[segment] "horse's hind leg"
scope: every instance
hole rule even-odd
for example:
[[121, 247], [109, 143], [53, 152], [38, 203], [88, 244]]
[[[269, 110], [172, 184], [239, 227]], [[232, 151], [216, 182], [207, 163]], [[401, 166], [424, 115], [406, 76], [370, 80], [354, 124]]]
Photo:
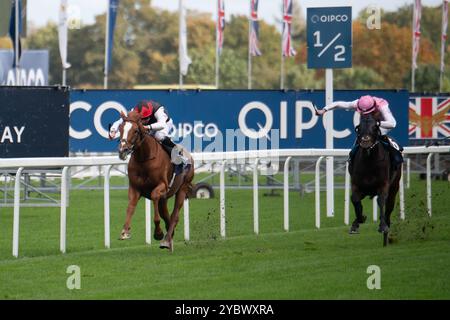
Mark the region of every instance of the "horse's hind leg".
[[386, 204], [387, 196], [383, 193], [377, 196], [377, 203], [379, 207], [380, 213], [380, 222], [378, 231], [381, 232], [385, 233], [389, 232], [389, 227], [387, 223], [386, 214]]
[[[165, 223], [166, 231], [169, 229], [170, 221], [170, 217], [168, 208], [167, 203], [168, 203], [168, 199], [164, 198], [161, 198], [159, 201], [159, 205], [160, 213]], [[159, 239], [160, 240], [163, 238]]]
[[136, 206], [139, 200], [141, 195], [139, 191], [131, 187], [129, 187], [128, 193], [129, 203], [128, 203], [126, 219], [120, 236], [119, 240], [126, 240], [131, 238], [130, 227], [132, 217], [135, 211]]
[[154, 223], [155, 227], [153, 236], [155, 240], [162, 240], [164, 236], [164, 234], [161, 229], [160, 224], [161, 217], [159, 213], [159, 210], [158, 205], [153, 202], [154, 204]]
[[182, 207], [183, 207], [184, 201], [186, 197], [186, 190], [185, 186], [182, 186], [180, 190], [176, 193], [174, 208], [174, 209], [170, 217], [170, 225], [164, 240], [161, 242], [160, 247], [162, 248], [166, 248], [172, 251], [173, 251], [173, 237], [175, 228], [179, 220], [179, 212]]
[[154, 188], [154, 189], [151, 193], [151, 197], [154, 207], [154, 222], [155, 226], [154, 237], [157, 240], [162, 240], [164, 236], [164, 234], [161, 229], [160, 226], [160, 207], [159, 207], [161, 196], [163, 193], [165, 189], [165, 184], [161, 184]]

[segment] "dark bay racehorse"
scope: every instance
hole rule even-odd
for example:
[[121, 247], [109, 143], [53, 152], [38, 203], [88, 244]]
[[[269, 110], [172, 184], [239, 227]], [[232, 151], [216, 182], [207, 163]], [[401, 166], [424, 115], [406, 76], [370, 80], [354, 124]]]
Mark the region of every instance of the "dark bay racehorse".
[[387, 244], [389, 229], [391, 223], [390, 216], [394, 208], [395, 204], [396, 195], [398, 191], [401, 174], [401, 167], [397, 169], [392, 169], [389, 152], [381, 141], [381, 134], [377, 115], [368, 114], [361, 116], [360, 124], [356, 128], [358, 149], [353, 160], [349, 166], [349, 172], [351, 176], [352, 193], [351, 200], [355, 208], [356, 218], [353, 223], [349, 233], [359, 233], [359, 224], [364, 222], [367, 218], [363, 214], [363, 210], [361, 200], [367, 196], [371, 197], [378, 196], [377, 201], [380, 212], [380, 222], [378, 231], [383, 233], [383, 245]]
[[[157, 240], [161, 240], [160, 247], [173, 251], [173, 237], [174, 231], [179, 219], [179, 212], [183, 205], [186, 198], [192, 187], [192, 182], [194, 175], [194, 170], [192, 157], [188, 155], [191, 165], [176, 179], [179, 183], [174, 183], [169, 191], [169, 184], [172, 179], [173, 173], [173, 166], [170, 158], [168, 154], [157, 141], [154, 137], [147, 134], [147, 130], [142, 126], [140, 113], [132, 111], [126, 116], [121, 112], [121, 116], [124, 121], [120, 127], [120, 135], [119, 156], [122, 160], [126, 159], [127, 155], [132, 154], [128, 164], [128, 177], [129, 181], [127, 214], [125, 223], [119, 239], [125, 240], [130, 238], [130, 223], [137, 204], [140, 198], [144, 197], [152, 201], [154, 208], [154, 222], [155, 226], [154, 237]], [[170, 216], [167, 205], [168, 198], [175, 195], [175, 200], [173, 212]], [[167, 233], [165, 236], [160, 227], [161, 214], [165, 224]], [[183, 152], [187, 155], [187, 150]]]

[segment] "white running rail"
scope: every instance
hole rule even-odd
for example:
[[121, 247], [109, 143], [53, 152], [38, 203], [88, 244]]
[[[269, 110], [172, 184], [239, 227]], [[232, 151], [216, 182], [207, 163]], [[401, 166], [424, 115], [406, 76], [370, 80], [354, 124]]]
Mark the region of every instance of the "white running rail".
[[[16, 169], [14, 200], [13, 235], [12, 253], [15, 258], [19, 256], [20, 187], [20, 180], [23, 170], [33, 168], [63, 168], [62, 174], [60, 220], [60, 249], [61, 253], [66, 253], [66, 201], [68, 192], [67, 175], [69, 167], [82, 166], [104, 166], [104, 228], [105, 232], [104, 241], [106, 248], [110, 248], [110, 238], [109, 181], [111, 168], [116, 165], [122, 165], [126, 163], [115, 156], [108, 156], [100, 157], [91, 157], [47, 158], [22, 158], [0, 159], [0, 169]], [[320, 160], [325, 157], [348, 156], [349, 149], [284, 149], [282, 150], [271, 150], [224, 152], [194, 153], [193, 156], [196, 163], [203, 162], [213, 162], [221, 164], [220, 185], [220, 233], [223, 238], [226, 234], [225, 177], [224, 171], [226, 162], [231, 163], [235, 160], [244, 160], [254, 164], [253, 179], [254, 186], [253, 198], [254, 233], [259, 234], [258, 175], [257, 165], [260, 160], [282, 158], [286, 158], [285, 167], [289, 166], [290, 159], [297, 157], [309, 157], [313, 156], [319, 158], [316, 168], [316, 185], [320, 185]], [[432, 197], [431, 192], [431, 156], [436, 153], [450, 153], [450, 146], [434, 146], [432, 147], [406, 147], [403, 153], [406, 155], [411, 154], [428, 154], [427, 161], [427, 212], [431, 216]], [[283, 205], [284, 225], [284, 230], [289, 231], [289, 202], [288, 189], [289, 170], [284, 170], [284, 201]], [[345, 177], [344, 222], [347, 226], [349, 222], [349, 196], [350, 176], [346, 173]], [[189, 201], [185, 201], [185, 223], [184, 238], [189, 241]], [[150, 203], [146, 205], [146, 243], [150, 244]], [[316, 191], [316, 227], [320, 229], [320, 192]], [[400, 199], [401, 217], [404, 220], [404, 204], [403, 179], [401, 179]], [[409, 161], [406, 167], [409, 174]], [[409, 185], [409, 176], [407, 181]]]

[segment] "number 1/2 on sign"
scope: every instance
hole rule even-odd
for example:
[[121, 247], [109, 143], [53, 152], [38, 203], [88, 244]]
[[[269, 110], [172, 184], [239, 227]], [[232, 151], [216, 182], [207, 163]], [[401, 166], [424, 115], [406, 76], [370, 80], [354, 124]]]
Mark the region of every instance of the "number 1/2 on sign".
[[[337, 61], [345, 61], [345, 46], [341, 45], [337, 45], [333, 48], [337, 51], [334, 56], [334, 60]], [[318, 56], [319, 58], [337, 41], [342, 34], [338, 33], [319, 53]], [[322, 42], [321, 41], [321, 35], [320, 31], [316, 31], [313, 35], [314, 35], [315, 39], [314, 47], [318, 48], [322, 48], [324, 46]]]

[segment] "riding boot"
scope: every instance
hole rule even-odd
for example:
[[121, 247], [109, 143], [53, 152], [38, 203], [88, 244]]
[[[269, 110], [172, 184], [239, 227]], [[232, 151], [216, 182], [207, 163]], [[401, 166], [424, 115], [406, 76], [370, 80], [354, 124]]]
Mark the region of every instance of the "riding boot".
[[162, 145], [165, 151], [171, 156], [171, 153], [173, 149], [176, 145], [175, 144], [170, 138], [171, 137], [165, 137], [161, 142]]
[[386, 136], [388, 135], [383, 135], [382, 138], [383, 140], [388, 146], [391, 162], [391, 168], [394, 170], [398, 170], [403, 162], [403, 156], [401, 152], [403, 151], [403, 147], [391, 137]]
[[[178, 159], [173, 159], [172, 156], [172, 152], [176, 145], [170, 138], [171, 137], [165, 137], [161, 142], [162, 145], [171, 158], [171, 162], [175, 165], [175, 174], [177, 175], [181, 173], [183, 169], [185, 161], [185, 159], [182, 155], [180, 150], [177, 155]], [[181, 163], [177, 163], [180, 161], [181, 159]]]

